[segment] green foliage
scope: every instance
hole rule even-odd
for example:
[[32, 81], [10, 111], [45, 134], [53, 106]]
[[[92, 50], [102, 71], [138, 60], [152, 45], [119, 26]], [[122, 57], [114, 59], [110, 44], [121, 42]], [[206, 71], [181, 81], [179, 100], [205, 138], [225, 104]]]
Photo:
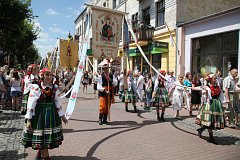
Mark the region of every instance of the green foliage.
[[0, 48], [3, 52], [4, 56], [10, 56], [12, 64], [10, 65], [16, 64], [15, 62], [20, 63], [22, 67], [25, 67], [28, 62], [32, 63], [38, 59], [39, 57], [38, 51], [32, 42], [37, 39], [37, 36], [40, 30], [36, 30], [32, 21], [34, 17], [32, 11], [30, 7], [31, 3], [31, 0], [0, 0]]

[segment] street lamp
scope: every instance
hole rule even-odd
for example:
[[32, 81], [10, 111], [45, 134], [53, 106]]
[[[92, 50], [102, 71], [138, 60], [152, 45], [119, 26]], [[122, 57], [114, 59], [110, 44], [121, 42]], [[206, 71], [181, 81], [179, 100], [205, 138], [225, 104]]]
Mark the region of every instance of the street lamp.
[[[152, 44], [152, 39], [154, 35], [154, 30], [155, 30], [153, 26], [149, 25], [145, 27], [146, 36], [148, 43], [148, 60], [150, 61], [151, 48]], [[148, 66], [148, 73], [150, 70], [150, 66]]]

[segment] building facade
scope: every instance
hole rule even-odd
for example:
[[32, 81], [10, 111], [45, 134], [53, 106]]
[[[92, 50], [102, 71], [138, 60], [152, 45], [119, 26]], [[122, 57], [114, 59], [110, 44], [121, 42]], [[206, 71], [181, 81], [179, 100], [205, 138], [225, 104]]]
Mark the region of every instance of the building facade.
[[[240, 64], [238, 62], [239, 56], [239, 9], [240, 1], [238, 0], [179, 0], [90, 0], [89, 3], [95, 5], [126, 12], [126, 17], [131, 23], [134, 32], [137, 38], [139, 44], [142, 48], [145, 54], [153, 66], [157, 69], [162, 69], [167, 71], [171, 70], [175, 71], [176, 75], [188, 72], [197, 73], [197, 72], [204, 73], [219, 69], [226, 73], [230, 65], [233, 67], [237, 66], [239, 68]], [[153, 72], [139, 51], [131, 36], [130, 51], [130, 57], [128, 60], [128, 70], [136, 70], [145, 73]], [[86, 18], [84, 18], [85, 9], [76, 20], [76, 31], [80, 42], [83, 37]], [[87, 53], [93, 67], [89, 67], [89, 63], [86, 64], [87, 70], [91, 68], [96, 71], [102, 59], [96, 59], [91, 56], [91, 48]], [[151, 38], [147, 37], [146, 29], [150, 26], [154, 27], [154, 33]], [[123, 64], [117, 70], [123, 70]], [[119, 50], [123, 49], [120, 42]], [[118, 60], [123, 62], [123, 58]], [[209, 66], [210, 63], [214, 65]]]
[[240, 57], [240, 52], [239, 50], [240, 46], [239, 42], [240, 16], [240, 1], [234, 0], [214, 0], [210, 2], [206, 0], [200, 1], [188, 1], [191, 3], [184, 3], [184, 0], [179, 0], [177, 10], [184, 10], [187, 12], [177, 12], [177, 27], [178, 25], [177, 34], [177, 44], [180, 53], [177, 58], [177, 72], [183, 74], [187, 72], [200, 73], [204, 75], [210, 72], [214, 73], [220, 69], [225, 77], [228, 73], [229, 68], [236, 68], [240, 69], [239, 59]]

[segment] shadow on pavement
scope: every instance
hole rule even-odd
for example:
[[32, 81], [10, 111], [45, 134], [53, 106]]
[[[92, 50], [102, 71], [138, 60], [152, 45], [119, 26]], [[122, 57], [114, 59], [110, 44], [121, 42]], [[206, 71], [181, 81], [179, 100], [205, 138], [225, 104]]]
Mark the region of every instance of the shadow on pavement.
[[151, 112], [148, 110], [138, 110], [137, 116], [140, 118], [144, 119], [148, 119], [146, 118], [145, 118], [141, 115], [144, 113]]
[[108, 123], [112, 126], [121, 125], [135, 126], [138, 126], [139, 124], [137, 122], [133, 121], [113, 121]]
[[92, 122], [97, 123], [99, 121], [87, 120], [75, 119], [70, 118], [69, 120], [77, 121], [88, 122]]
[[[216, 142], [216, 145], [238, 145], [239, 142], [240, 144], [240, 138], [228, 136], [220, 137], [215, 136], [213, 132], [213, 134], [214, 138]], [[196, 133], [193, 133], [180, 128], [175, 125], [174, 122], [171, 122], [171, 125], [175, 128], [179, 130], [188, 134], [190, 134], [198, 137], [197, 130]], [[210, 140], [209, 139], [209, 137], [203, 136], [202, 135], [202, 139], [206, 141]], [[208, 143], [210, 143], [209, 141]]]
[[92, 146], [88, 152], [86, 157], [89, 158], [91, 158], [92, 157], [94, 153], [100, 145], [109, 139], [116, 136], [121, 134], [124, 133], [131, 131], [136, 130], [148, 125], [158, 124], [160, 122], [156, 120], [146, 120], [141, 123], [139, 123], [132, 121], [121, 121], [111, 122], [110, 126], [111, 125], [127, 125], [129, 126], [128, 129], [127, 129], [120, 131], [119, 131], [108, 136], [99, 141]]
[[107, 130], [116, 129], [127, 128], [131, 128], [129, 127], [112, 127], [110, 128], [101, 128], [89, 129], [81, 130], [67, 129], [63, 129], [63, 133], [67, 133], [80, 132], [96, 131]]
[[51, 158], [50, 156], [51, 160], [100, 160], [100, 159], [93, 157], [89, 158], [85, 157], [71, 156], [51, 156]]
[[77, 97], [77, 99], [90, 100], [97, 100], [97, 98], [91, 98], [81, 97]]
[[25, 118], [19, 113], [21, 112], [17, 113], [19, 112], [13, 112], [11, 113], [2, 113], [0, 114], [0, 118], [1, 122], [3, 120], [10, 120], [21, 119]]
[[196, 136], [198, 136], [197, 134], [197, 130], [196, 133], [196, 134], [190, 132], [180, 128], [175, 125], [173, 121], [172, 120], [171, 124], [173, 127], [183, 132]]
[[18, 151], [14, 150], [9, 150], [7, 151], [0, 151], [0, 158], [3, 159], [25, 159], [26, 158], [28, 154], [26, 153], [18, 154]]
[[16, 132], [24, 129], [14, 128], [0, 128], [0, 133], [7, 134], [9, 134], [9, 132], [13, 133], [11, 132]]

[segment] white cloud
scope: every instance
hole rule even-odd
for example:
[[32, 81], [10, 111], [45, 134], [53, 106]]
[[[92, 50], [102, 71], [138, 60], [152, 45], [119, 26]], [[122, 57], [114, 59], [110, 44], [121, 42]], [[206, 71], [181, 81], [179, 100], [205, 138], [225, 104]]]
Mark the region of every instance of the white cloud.
[[34, 19], [33, 23], [34, 25], [34, 30], [42, 30], [43, 29], [40, 23], [40, 21], [39, 23], [37, 19]]
[[53, 51], [54, 47], [53, 45], [46, 45], [35, 43], [37, 44], [35, 44], [39, 52], [42, 57], [46, 57], [46, 53], [51, 52]]
[[73, 16], [71, 15], [68, 15], [64, 17], [68, 18], [71, 18]]
[[52, 15], [59, 15], [57, 14], [59, 13], [54, 10], [50, 8], [46, 11], [47, 14]]
[[56, 26], [58, 25], [55, 23], [51, 25]]
[[72, 13], [73, 14], [78, 16], [81, 12], [80, 11], [80, 10], [70, 7], [68, 7], [68, 11], [69, 9]]
[[56, 27], [50, 27], [49, 30], [54, 33], [58, 33], [66, 35], [68, 35], [68, 32], [64, 31], [60, 28]]
[[40, 32], [38, 36], [43, 39], [47, 39], [48, 37], [48, 33]]

